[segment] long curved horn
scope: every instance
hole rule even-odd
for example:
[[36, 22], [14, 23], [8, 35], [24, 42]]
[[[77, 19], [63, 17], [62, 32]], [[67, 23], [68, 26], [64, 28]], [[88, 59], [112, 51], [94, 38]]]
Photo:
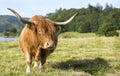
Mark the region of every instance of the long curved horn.
[[15, 10], [8, 8], [6, 8], [16, 15], [19, 20], [23, 23], [28, 24], [34, 24], [34, 22], [25, 20], [23, 19], [22, 18]]
[[78, 15], [78, 13], [75, 13], [72, 17], [67, 20], [63, 22], [52, 22], [56, 25], [66, 25], [71, 22], [74, 18], [74, 17]]

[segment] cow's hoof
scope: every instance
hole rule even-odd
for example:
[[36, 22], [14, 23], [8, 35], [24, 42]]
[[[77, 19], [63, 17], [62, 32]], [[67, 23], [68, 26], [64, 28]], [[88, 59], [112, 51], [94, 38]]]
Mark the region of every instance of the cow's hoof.
[[31, 70], [30, 72], [30, 68], [27, 68], [26, 70], [26, 74], [30, 74]]
[[38, 63], [36, 61], [34, 64], [34, 68], [38, 68]]
[[45, 72], [45, 70], [44, 66], [40, 66], [39, 68], [41, 72]]

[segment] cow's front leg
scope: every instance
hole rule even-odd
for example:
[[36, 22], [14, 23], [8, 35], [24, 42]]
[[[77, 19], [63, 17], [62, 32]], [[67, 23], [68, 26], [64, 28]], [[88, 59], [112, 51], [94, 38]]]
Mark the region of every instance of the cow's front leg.
[[41, 64], [40, 63], [39, 68], [41, 71], [42, 72], [46, 71], [45, 70], [45, 65], [47, 56], [47, 52], [45, 51], [41, 51], [41, 55], [40, 53], [41, 58], [41, 60], [40, 58]]
[[40, 50], [38, 49], [35, 55], [35, 57], [34, 68], [38, 68], [39, 66], [38, 62], [41, 58], [40, 57]]
[[32, 57], [27, 51], [25, 54], [25, 55], [27, 68], [26, 69], [26, 74], [29, 74], [31, 71], [31, 69]]

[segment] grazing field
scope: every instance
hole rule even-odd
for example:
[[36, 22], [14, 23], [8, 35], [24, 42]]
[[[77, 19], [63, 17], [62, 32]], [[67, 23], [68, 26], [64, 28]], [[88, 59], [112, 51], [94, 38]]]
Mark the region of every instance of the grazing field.
[[[92, 33], [93, 34], [87, 34], [69, 33], [65, 33], [60, 36], [57, 48], [56, 49], [48, 58], [46, 64], [46, 70], [45, 72], [41, 72], [37, 69], [36, 68], [32, 68], [32, 70], [31, 74], [27, 75], [28, 76], [120, 76], [120, 37], [99, 37]], [[5, 42], [0, 42], [0, 76], [26, 76], [25, 71], [26, 71], [26, 65], [23, 53], [21, 52], [19, 47], [18, 45], [18, 41], [3, 41]]]

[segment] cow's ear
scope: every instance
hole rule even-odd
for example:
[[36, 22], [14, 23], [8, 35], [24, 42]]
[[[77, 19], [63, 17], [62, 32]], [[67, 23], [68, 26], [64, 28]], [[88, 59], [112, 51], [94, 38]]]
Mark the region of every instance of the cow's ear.
[[61, 31], [61, 26], [54, 26], [56, 27], [56, 31], [58, 35], [59, 35], [59, 34]]

